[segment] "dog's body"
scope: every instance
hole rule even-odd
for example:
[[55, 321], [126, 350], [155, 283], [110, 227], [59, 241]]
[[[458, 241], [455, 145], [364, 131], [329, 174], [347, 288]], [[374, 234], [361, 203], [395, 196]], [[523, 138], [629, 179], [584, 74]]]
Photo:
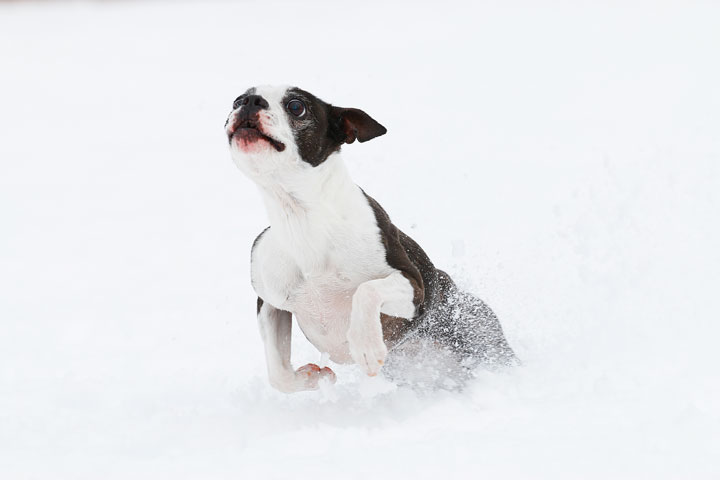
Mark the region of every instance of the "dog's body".
[[436, 269], [421, 248], [393, 225], [383, 209], [352, 182], [339, 154], [341, 144], [369, 140], [384, 133], [386, 129], [360, 110], [334, 107], [297, 88], [260, 87], [251, 89], [236, 100], [226, 125], [234, 162], [259, 186], [272, 224], [258, 236], [252, 247], [252, 284], [259, 298], [257, 312], [271, 384], [282, 391], [291, 392], [317, 388], [320, 378], [336, 379], [333, 371], [310, 364], [294, 371], [290, 359], [292, 314], [308, 340], [337, 363], [358, 363], [369, 376], [377, 374], [389, 353], [413, 341], [429, 341], [463, 360], [500, 364], [513, 363], [514, 355], [503, 335], [498, 319], [484, 303], [468, 294], [459, 292], [448, 275]]

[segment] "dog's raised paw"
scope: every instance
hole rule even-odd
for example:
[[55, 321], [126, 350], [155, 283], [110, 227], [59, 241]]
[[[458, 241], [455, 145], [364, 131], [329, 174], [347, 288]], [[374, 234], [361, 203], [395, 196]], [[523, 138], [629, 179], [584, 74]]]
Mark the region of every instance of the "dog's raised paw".
[[350, 352], [353, 359], [365, 372], [369, 376], [376, 376], [384, 364], [387, 353], [387, 348], [381, 337], [379, 341], [372, 341], [366, 336], [362, 336], [358, 339], [349, 335], [348, 339]]

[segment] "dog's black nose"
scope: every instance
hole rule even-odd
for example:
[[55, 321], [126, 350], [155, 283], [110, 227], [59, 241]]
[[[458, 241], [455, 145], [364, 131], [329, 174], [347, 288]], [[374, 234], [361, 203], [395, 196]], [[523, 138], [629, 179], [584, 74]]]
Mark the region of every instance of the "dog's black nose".
[[242, 100], [241, 105], [248, 110], [255, 111], [261, 109], [267, 109], [269, 106], [268, 102], [260, 95], [249, 95]]

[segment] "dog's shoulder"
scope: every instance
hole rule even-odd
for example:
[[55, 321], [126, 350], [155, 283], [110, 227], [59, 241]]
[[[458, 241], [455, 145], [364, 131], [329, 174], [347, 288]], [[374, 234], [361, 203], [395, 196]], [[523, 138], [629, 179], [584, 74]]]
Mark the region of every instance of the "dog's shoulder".
[[253, 252], [263, 236], [269, 231], [271, 227], [269, 226], [268, 226], [257, 236], [253, 242], [251, 249], [251, 254]]
[[251, 257], [250, 268], [251, 284], [260, 298], [276, 307], [281, 307], [288, 278], [294, 278], [294, 272], [290, 272], [292, 262], [278, 249], [273, 247], [272, 243], [271, 227], [267, 227], [256, 237], [251, 248]]
[[269, 236], [267, 235], [271, 228], [272, 227], [268, 226], [257, 236], [253, 242], [251, 249], [251, 272], [254, 271], [257, 264], [259, 258], [262, 262], [262, 258], [266, 255], [262, 255], [261, 250], [264, 250], [263, 247], [264, 240]]

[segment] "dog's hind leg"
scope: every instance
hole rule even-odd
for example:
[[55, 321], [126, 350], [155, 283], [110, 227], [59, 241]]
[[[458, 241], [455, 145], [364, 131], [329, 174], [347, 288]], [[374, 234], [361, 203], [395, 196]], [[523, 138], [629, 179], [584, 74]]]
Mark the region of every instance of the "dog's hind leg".
[[500, 323], [497, 317], [490, 307], [484, 302], [470, 293], [458, 291], [454, 307], [460, 315], [455, 333], [463, 339], [457, 342], [459, 353], [486, 366], [509, 366], [518, 364], [518, 360], [506, 339]]
[[424, 336], [435, 339], [460, 356], [468, 366], [482, 365], [491, 367], [515, 365], [519, 363], [512, 349], [505, 338], [500, 322], [490, 307], [474, 295], [460, 290], [445, 272], [438, 270], [438, 275], [441, 287], [440, 295], [442, 299], [423, 321], [419, 331]]

